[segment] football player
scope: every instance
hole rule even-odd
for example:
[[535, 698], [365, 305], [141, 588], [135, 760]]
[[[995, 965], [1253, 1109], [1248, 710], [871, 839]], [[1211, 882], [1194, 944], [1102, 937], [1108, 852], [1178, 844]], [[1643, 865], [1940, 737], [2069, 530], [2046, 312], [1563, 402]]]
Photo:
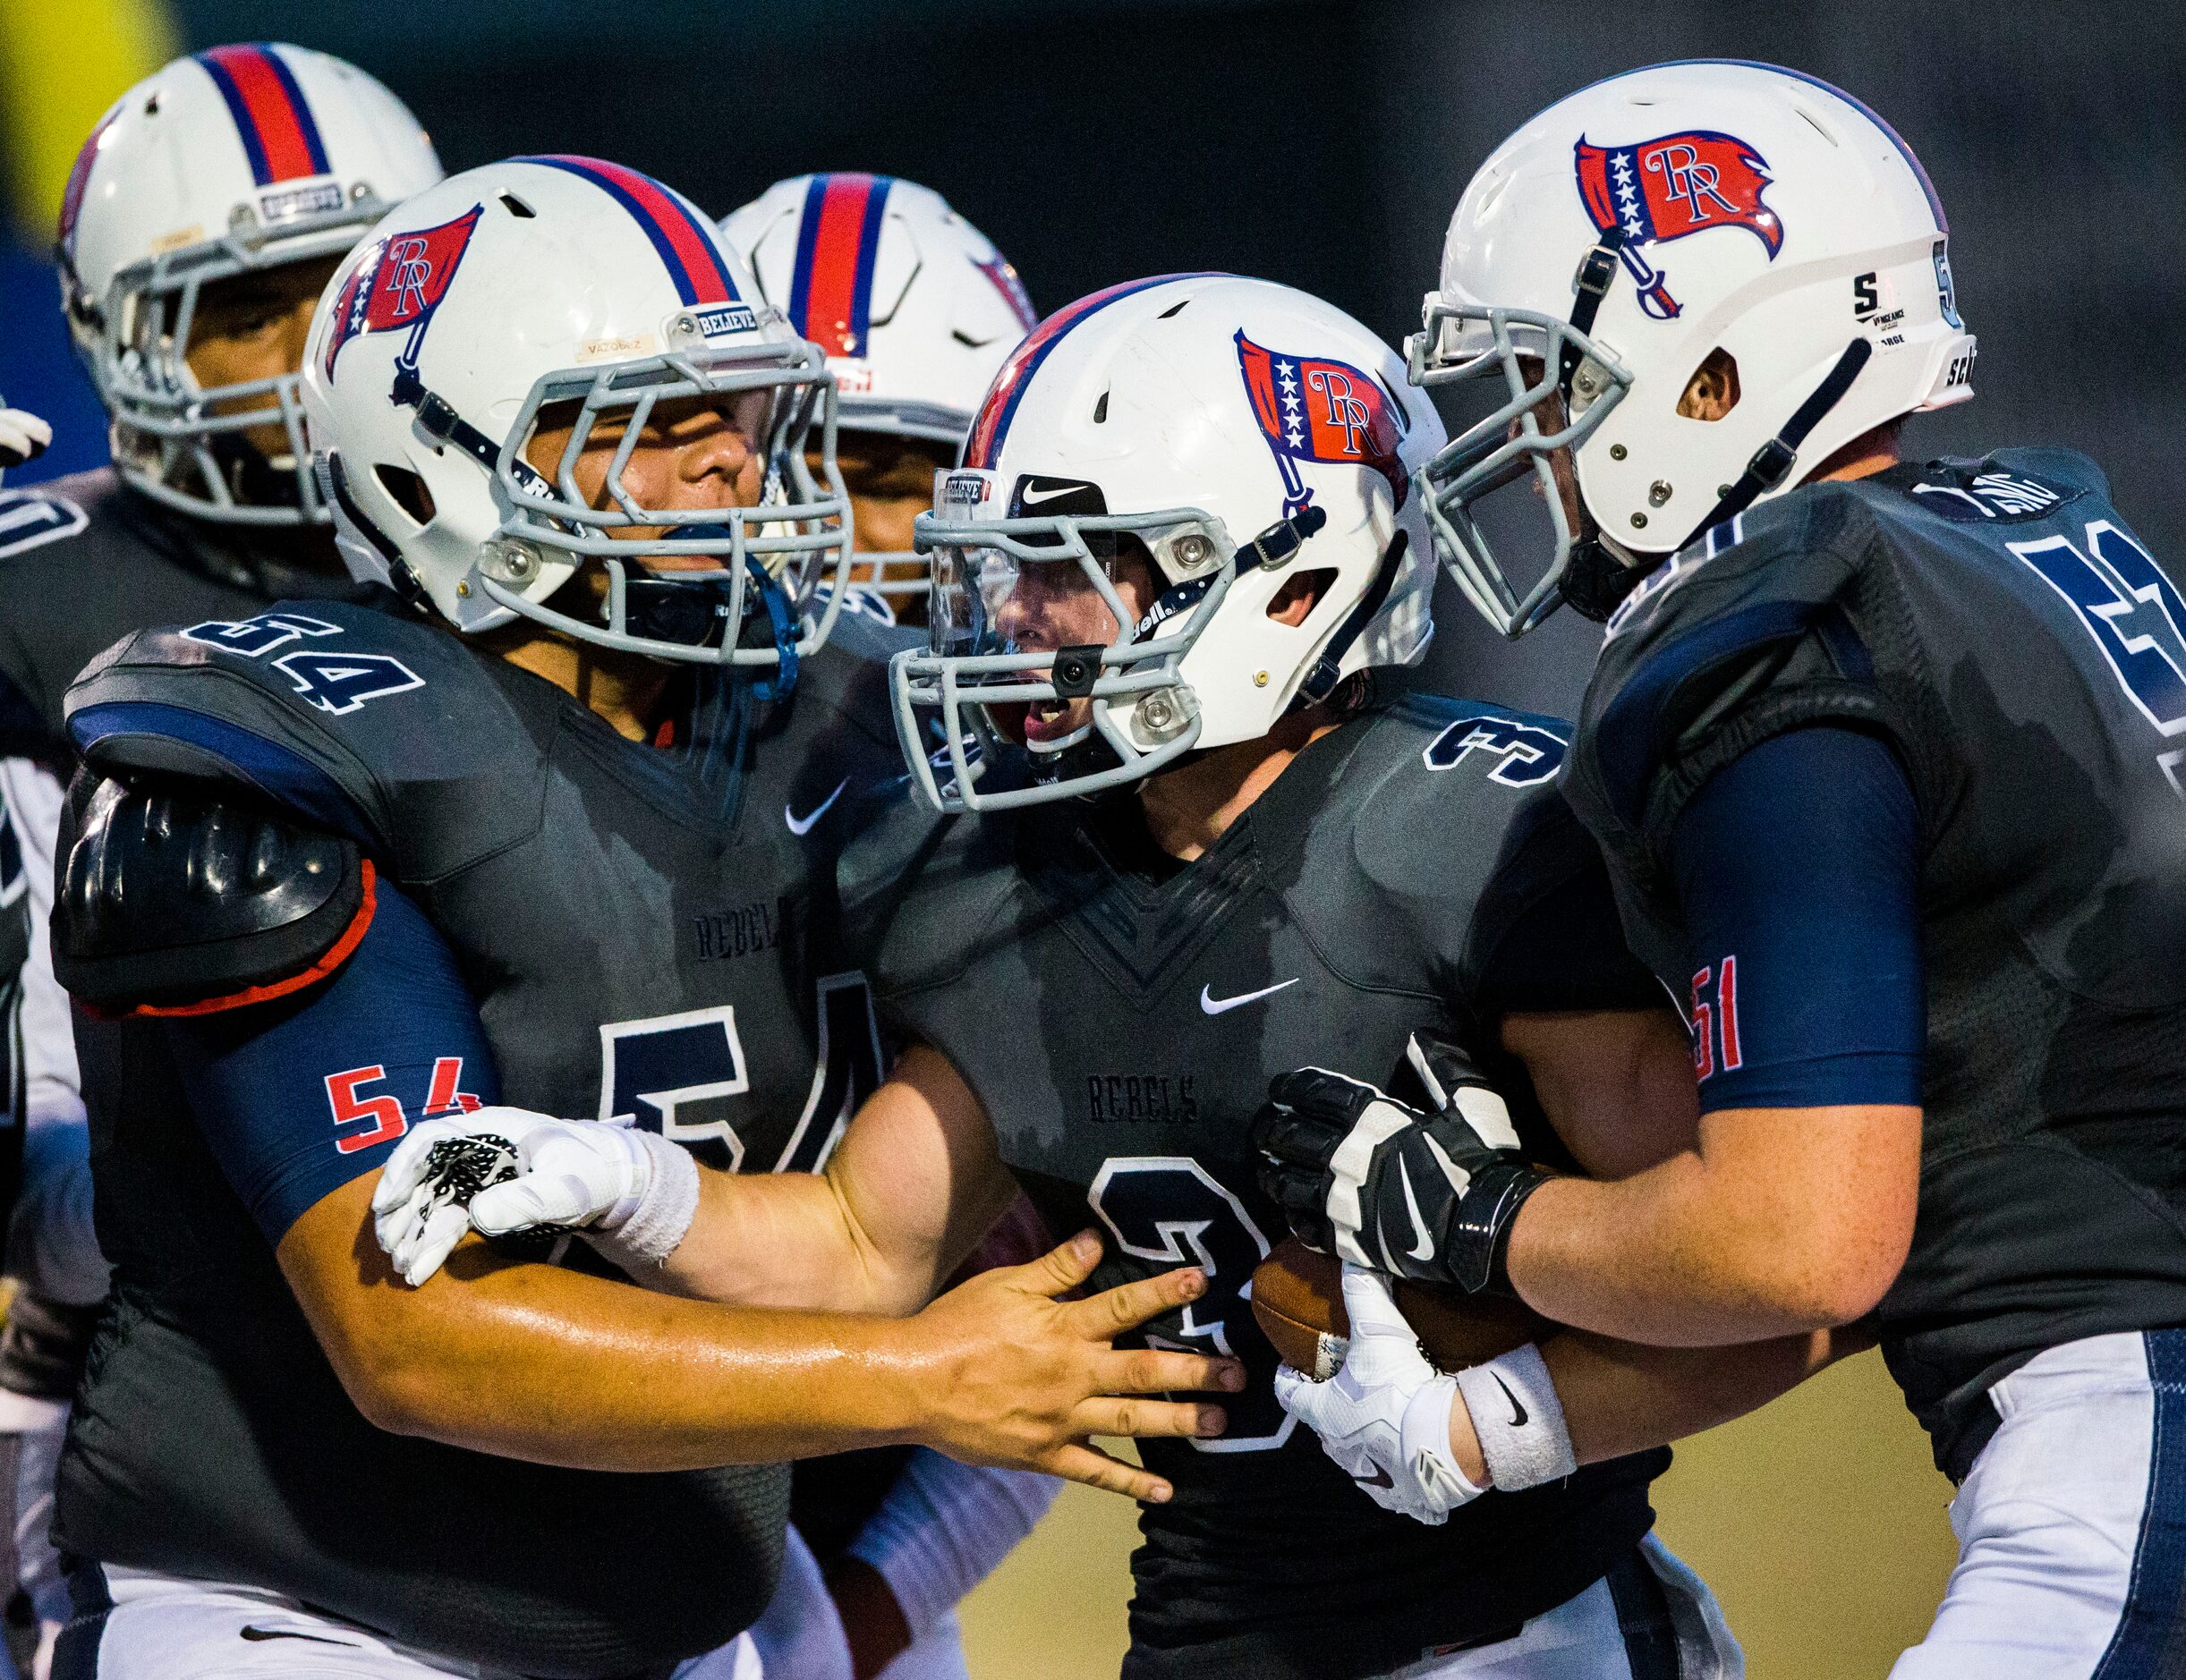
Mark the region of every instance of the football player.
[[[1025, 1189], [1050, 1224], [1094, 1216], [1110, 1238], [1102, 1280], [1143, 1279], [1196, 1260], [1210, 1292], [1149, 1329], [1151, 1345], [1225, 1349], [1254, 1372], [1221, 1438], [1145, 1446], [1178, 1497], [1144, 1509], [1127, 1676], [1730, 1675], [1739, 1659], [1705, 1587], [1651, 1538], [1647, 1489], [1667, 1455], [1536, 1462], [1467, 1511], [1450, 1442], [1410, 1437], [1432, 1489], [1408, 1509], [1434, 1528], [1376, 1507], [1392, 1482], [1375, 1471], [1357, 1486], [1274, 1402], [1275, 1355], [1251, 1318], [1247, 1286], [1284, 1216], [1260, 1191], [1247, 1128], [1271, 1076], [1302, 1055], [1439, 1080], [1454, 1034], [1521, 1096], [1484, 1121], [1565, 1167], [1627, 1174], [1691, 1144], [1694, 1089], [1680, 1025], [1620, 941], [1603, 864], [1553, 789], [1567, 736], [1556, 721], [1406, 692], [1399, 675], [1426, 644], [1433, 572], [1414, 471], [1442, 445], [1441, 426], [1390, 350], [1336, 309], [1275, 284], [1204, 274], [1141, 281], [1091, 296], [1047, 318], [1006, 363], [918, 540], [936, 556], [930, 651], [892, 666], [905, 754], [919, 788], [846, 852], [841, 891], [873, 944], [883, 1009], [915, 1047], [856, 1118], [821, 1180], [707, 1178], [659, 1278], [695, 1294], [906, 1311], [942, 1275], [949, 1229]], [[535, 1118], [530, 1173], [481, 1193], [466, 1216], [489, 1233], [578, 1224], [611, 1250], [621, 1225], [655, 1217], [625, 1133], [593, 1124]], [[464, 1116], [428, 1123], [389, 1159], [377, 1202], [399, 1264], [417, 1259], [435, 1149], [482, 1125]], [[1589, 1343], [1634, 1401], [1678, 1388], [1691, 1428], [1726, 1386], [1680, 1350], [1610, 1349]], [[930, 764], [914, 719], [931, 705], [954, 745]], [[1800, 1351], [1770, 1348], [1780, 1388]]]
[[[1905, 142], [1854, 98], [1794, 71], [1705, 61], [1630, 72], [1564, 99], [1522, 127], [1485, 164], [1458, 206], [1413, 362], [1423, 380], [1492, 392], [1491, 412], [1424, 472], [1446, 555], [1493, 623], [1517, 634], [1567, 600], [1608, 616], [1565, 784], [1608, 855], [1627, 929], [1654, 970], [1688, 999], [1703, 1113], [1697, 1148], [1613, 1185], [1549, 1175], [1442, 1122], [1375, 1113], [1376, 1140], [1436, 1134], [1458, 1171], [1422, 1190], [1426, 1218], [1452, 1231], [1442, 1282], [1510, 1289], [1557, 1319], [1650, 1341], [1702, 1345], [1867, 1321], [1949, 1476], [1961, 1556], [1937, 1619], [1895, 1676], [2140, 1676], [2177, 1664], [2186, 1475], [2179, 1464], [2186, 1291], [2186, 895], [2177, 734], [2186, 727], [2186, 601], [2119, 513], [2095, 464], [2060, 448], [1924, 461], [1901, 442], [1907, 417], [1966, 399], [1976, 348], [1956, 307], [1942, 206]], [[1393, 1207], [1382, 1154], [1360, 1158], [1365, 1106], [1293, 1089], [1285, 1175], [1309, 1201]], [[1521, 596], [1483, 533], [1478, 505], [1514, 473], [1538, 482], [1559, 535], [1545, 574]]]
[[[124, 638], [71, 689], [69, 723], [84, 763], [72, 787], [55, 934], [55, 971], [98, 1021], [80, 1025], [102, 1237], [116, 1277], [62, 1465], [55, 1537], [86, 1561], [62, 1656], [87, 1673], [264, 1673], [625, 1675], [705, 1658], [716, 1673], [773, 1591], [791, 1457], [900, 1440], [1160, 1497], [1163, 1479], [1092, 1451], [1087, 1434], [1216, 1431], [1220, 1407], [1119, 1396], [1239, 1383], [1232, 1361], [1110, 1348], [1118, 1332], [1204, 1292], [1195, 1270], [1058, 1306], [1099, 1259], [1090, 1233], [1029, 1266], [986, 1273], [906, 1320], [733, 1309], [637, 1290], [618, 1277], [479, 1253], [422, 1289], [391, 1276], [365, 1226], [377, 1167], [420, 1116], [472, 1110], [506, 1118], [505, 1144], [464, 1151], [466, 1191], [504, 1171], [530, 1108], [593, 1112], [642, 1133], [652, 1203], [617, 1229], [620, 1260], [640, 1273], [700, 1184], [694, 1147], [726, 1167], [798, 1167], [817, 1160], [880, 1070], [865, 982], [819, 957], [824, 861], [852, 807], [809, 789], [892, 769], [893, 752], [858, 721], [867, 667], [827, 643], [840, 598], [817, 607], [817, 580], [848, 564], [829, 377], [688, 200], [635, 171], [591, 158], [542, 156], [471, 170], [413, 197], [337, 267], [306, 344], [302, 385], [325, 496], [351, 561], [443, 622], [306, 599]], [[949, 1240], [958, 1259], [982, 1229], [966, 1219]]]
[[[1015, 269], [931, 189], [887, 176], [840, 172], [786, 179], [720, 221], [721, 233], [750, 266], [761, 294], [782, 310], [797, 334], [821, 346], [838, 389], [838, 461], [852, 510], [856, 555], [846, 608], [923, 624], [928, 568], [911, 550], [913, 517], [930, 509], [937, 471], [955, 462], [986, 386], [1034, 318]], [[753, 1635], [775, 1671], [810, 1676], [869, 1671], [894, 1648], [889, 1680], [965, 1671], [952, 1605], [1005, 1556], [1044, 1511], [1057, 1486], [1052, 1481], [959, 1464], [931, 1452], [894, 1448], [806, 1462], [796, 1468], [783, 1586]], [[1049, 1245], [1029, 1234], [1021, 1260]]]
[[763, 295], [785, 313], [796, 331], [823, 349], [839, 391], [838, 462], [854, 511], [859, 558], [851, 579], [889, 616], [923, 624], [927, 564], [912, 550], [913, 521], [930, 507], [937, 472], [955, 462], [977, 406], [998, 367], [1037, 318], [1016, 272], [987, 239], [928, 187], [883, 175], [837, 172], [784, 180], [723, 220], [722, 232], [749, 263]]
[[[5, 496], [0, 557], [0, 770], [24, 853], [32, 934], [21, 986], [28, 1125], [21, 1201], [11, 1201], [8, 1269], [20, 1286], [0, 1346], [0, 1425], [21, 1436], [22, 1577], [49, 1636], [67, 1616], [67, 1592], [33, 1506], [51, 1499], [50, 1472], [107, 1273], [95, 1240], [80, 1079], [65, 1000], [47, 956], [55, 832], [72, 754], [63, 723], [63, 694], [79, 668], [125, 632], [152, 623], [243, 615], [286, 596], [361, 597], [340, 562], [300, 454], [296, 379], [305, 327], [329, 268], [390, 206], [440, 176], [430, 141], [388, 90], [345, 62], [288, 45], [234, 45], [177, 59], [122, 96], [89, 136], [68, 182], [55, 243], [63, 303], [78, 353], [110, 417], [114, 466]], [[11, 413], [0, 417], [0, 460], [42, 440]]]

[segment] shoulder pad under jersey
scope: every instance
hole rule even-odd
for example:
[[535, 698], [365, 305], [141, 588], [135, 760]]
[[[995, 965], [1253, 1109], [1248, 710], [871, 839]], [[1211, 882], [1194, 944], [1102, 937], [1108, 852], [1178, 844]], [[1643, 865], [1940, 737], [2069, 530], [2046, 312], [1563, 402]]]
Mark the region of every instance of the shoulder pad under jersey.
[[1466, 700], [1414, 692], [1354, 725], [1363, 734], [1311, 817], [1314, 845], [1341, 844], [1364, 890], [1343, 893], [1338, 882], [1290, 896], [1291, 913], [1314, 924], [1316, 937], [1344, 954], [1339, 964], [1360, 980], [1399, 984], [1406, 975], [1435, 974], [1445, 988], [1469, 980], [1469, 958], [1485, 949], [1516, 910], [1585, 867], [1590, 845], [1559, 794], [1556, 782], [1569, 747], [1571, 727], [1563, 720]]
[[924, 988], [960, 975], [992, 939], [1010, 937], [1005, 912], [1016, 881], [1013, 847], [1016, 821], [1008, 816], [980, 819], [940, 816], [911, 792], [906, 779], [880, 806], [839, 858], [837, 878], [848, 948], [884, 997]]
[[300, 989], [333, 971], [353, 951], [372, 918], [373, 871], [353, 840], [303, 827], [219, 784], [186, 785], [150, 778], [132, 787], [86, 766], [76, 777], [62, 838], [62, 866], [52, 921], [55, 975], [79, 1003], [105, 1014], [193, 1014], [261, 1002]]
[[146, 631], [125, 639], [89, 666], [69, 692], [71, 735], [88, 761], [113, 774], [149, 771], [232, 784], [313, 827], [351, 837], [401, 879], [435, 879], [511, 843], [540, 821], [545, 757], [559, 717], [558, 692], [477, 651], [441, 627], [344, 603], [285, 602], [243, 618]]
[[64, 700], [69, 683], [86, 663], [126, 632], [151, 623], [250, 610], [248, 594], [176, 564], [147, 527], [132, 496], [110, 470], [100, 470], [19, 490], [0, 491], [0, 751], [49, 759], [64, 751]]
[[1606, 839], [1604, 824], [1634, 835], [1666, 825], [1702, 781], [1737, 752], [1785, 729], [1825, 720], [1874, 728], [1894, 738], [1913, 734], [1874, 679], [1874, 664], [1855, 624], [1877, 591], [1888, 591], [1887, 552], [1873, 493], [1851, 483], [1828, 482], [1801, 488], [1716, 527], [1652, 572], [1610, 618], [1597, 668], [1586, 693], [1567, 788], [1578, 813]]

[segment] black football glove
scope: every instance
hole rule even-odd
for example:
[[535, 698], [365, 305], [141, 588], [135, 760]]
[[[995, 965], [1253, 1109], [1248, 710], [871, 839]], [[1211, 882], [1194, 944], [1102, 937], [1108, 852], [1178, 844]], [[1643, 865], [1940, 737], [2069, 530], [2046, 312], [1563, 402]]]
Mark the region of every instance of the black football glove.
[[1503, 1260], [1511, 1225], [1522, 1202], [1550, 1176], [1526, 1162], [1502, 1099], [1457, 1046], [1414, 1037], [1408, 1056], [1438, 1112], [1422, 1112], [1366, 1082], [1321, 1068], [1304, 1068], [1277, 1076], [1253, 1124], [1252, 1140], [1263, 1157], [1261, 1185], [1284, 1209], [1294, 1231], [1307, 1245], [1388, 1274], [1448, 1288], [1510, 1290]]

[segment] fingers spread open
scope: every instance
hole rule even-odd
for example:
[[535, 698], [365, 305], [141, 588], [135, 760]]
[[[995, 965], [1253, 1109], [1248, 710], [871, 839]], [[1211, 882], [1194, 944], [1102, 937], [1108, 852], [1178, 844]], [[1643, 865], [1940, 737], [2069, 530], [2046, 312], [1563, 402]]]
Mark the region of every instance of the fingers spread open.
[[1152, 1349], [1113, 1351], [1097, 1359], [1093, 1374], [1100, 1393], [1110, 1395], [1221, 1392], [1238, 1392], [1244, 1387], [1245, 1374], [1242, 1364], [1234, 1360]]
[[1227, 1429], [1227, 1413], [1221, 1405], [1205, 1403], [1098, 1396], [1081, 1403], [1073, 1414], [1074, 1425], [1089, 1434], [1116, 1437], [1150, 1438], [1160, 1437], [1205, 1438], [1218, 1437]]
[[1084, 1446], [1070, 1445], [1056, 1449], [1041, 1467], [1050, 1473], [1098, 1489], [1150, 1503], [1164, 1503], [1171, 1497], [1171, 1486], [1165, 1479]]
[[1195, 1268], [1185, 1268], [1150, 1278], [1136, 1280], [1067, 1306], [1073, 1328], [1091, 1339], [1108, 1340], [1204, 1294], [1206, 1287], [1205, 1274]]
[[1098, 1264], [1102, 1249], [1099, 1237], [1091, 1231], [1082, 1232], [1024, 1266], [1002, 1269], [1020, 1276], [1012, 1279], [1036, 1294], [1052, 1298], [1082, 1284]]

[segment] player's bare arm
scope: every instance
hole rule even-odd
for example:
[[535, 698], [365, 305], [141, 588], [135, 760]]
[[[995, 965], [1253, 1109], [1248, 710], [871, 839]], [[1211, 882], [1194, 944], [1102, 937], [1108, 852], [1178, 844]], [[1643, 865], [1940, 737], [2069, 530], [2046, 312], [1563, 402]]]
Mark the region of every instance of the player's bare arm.
[[1918, 1109], [1872, 1107], [1789, 1110], [1725, 1110], [1699, 1117], [1689, 1042], [1683, 1025], [1667, 1010], [1648, 1015], [1510, 1016], [1502, 1026], [1503, 1043], [1522, 1057], [1552, 1123], [1591, 1177], [1556, 1179], [1520, 1209], [1510, 1239], [1510, 1281], [1522, 1300], [1556, 1321], [1643, 1342], [1697, 1345], [1799, 1335], [1850, 1323], [1868, 1311], [1895, 1276], [1910, 1240], [1919, 1138]]
[[506, 1260], [478, 1245], [420, 1289], [396, 1279], [370, 1235], [368, 1177], [328, 1194], [297, 1220], [276, 1251], [283, 1269], [352, 1399], [378, 1427], [497, 1454], [590, 1469], [639, 1471], [777, 1460], [896, 1441], [915, 1441], [974, 1462], [1040, 1469], [1141, 1498], [1164, 1498], [1161, 1481], [1084, 1447], [1088, 1434], [1219, 1433], [1221, 1408], [1125, 1396], [1226, 1387], [1227, 1362], [1108, 1346], [1114, 1335], [1203, 1293], [1204, 1277], [1184, 1269], [1072, 1303], [1053, 1299], [1084, 1281], [1100, 1255], [1098, 1241], [1082, 1237], [1029, 1265], [982, 1274], [908, 1319], [750, 1310], [679, 1299], [564, 1269]]

